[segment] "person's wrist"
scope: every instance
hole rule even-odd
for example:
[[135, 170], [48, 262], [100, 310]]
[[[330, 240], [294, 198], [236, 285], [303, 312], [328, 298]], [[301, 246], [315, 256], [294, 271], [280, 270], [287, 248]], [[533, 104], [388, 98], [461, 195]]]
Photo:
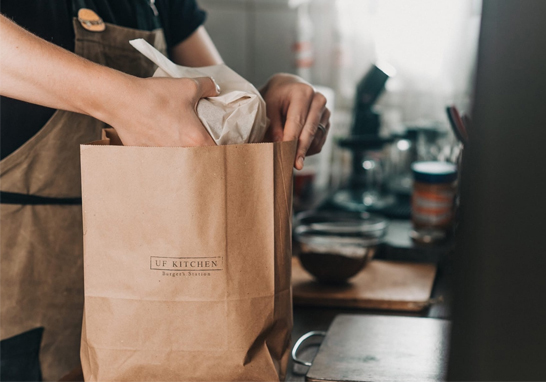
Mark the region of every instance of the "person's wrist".
[[139, 87], [138, 82], [143, 80], [109, 68], [103, 67], [105, 69], [103, 73], [98, 74], [99, 80], [94, 82], [95, 86], [88, 91], [87, 96], [82, 107], [85, 114], [89, 115], [114, 127], [120, 125], [119, 120], [127, 110], [129, 110], [134, 106], [136, 91]]

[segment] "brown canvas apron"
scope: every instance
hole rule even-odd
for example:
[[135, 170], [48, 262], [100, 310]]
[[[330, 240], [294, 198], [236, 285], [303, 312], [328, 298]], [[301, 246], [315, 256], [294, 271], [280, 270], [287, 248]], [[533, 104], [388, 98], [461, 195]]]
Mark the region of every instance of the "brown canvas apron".
[[[44, 327], [40, 356], [44, 380], [55, 380], [78, 365], [83, 304], [83, 269], [81, 191], [79, 145], [100, 139], [101, 131], [105, 124], [88, 116], [59, 110], [33, 138], [0, 162], [0, 180], [3, 199], [0, 208], [1, 219], [0, 274], [0, 339], [6, 339], [39, 327]], [[108, 24], [103, 32], [94, 32], [84, 29], [78, 20], [74, 18], [75, 42], [75, 53], [94, 62], [140, 77], [150, 77], [155, 66], [127, 43], [130, 39], [143, 38], [161, 51], [166, 52], [165, 40], [161, 29], [150, 32], [126, 28]]]

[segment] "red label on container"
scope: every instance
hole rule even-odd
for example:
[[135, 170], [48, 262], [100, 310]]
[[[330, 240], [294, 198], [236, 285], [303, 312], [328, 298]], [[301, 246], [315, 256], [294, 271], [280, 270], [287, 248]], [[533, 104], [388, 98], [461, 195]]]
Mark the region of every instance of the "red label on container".
[[412, 212], [413, 220], [417, 223], [433, 226], [438, 226], [448, 224], [452, 218], [453, 214], [453, 204], [454, 192], [448, 191], [437, 193], [419, 191], [415, 190], [413, 194], [412, 201]]

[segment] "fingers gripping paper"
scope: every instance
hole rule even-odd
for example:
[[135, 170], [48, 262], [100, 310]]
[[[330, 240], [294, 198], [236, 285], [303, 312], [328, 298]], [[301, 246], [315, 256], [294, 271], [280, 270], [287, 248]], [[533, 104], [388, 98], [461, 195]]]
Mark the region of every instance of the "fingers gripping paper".
[[193, 78], [202, 77], [213, 77], [222, 89], [220, 96], [205, 98], [199, 101], [197, 108], [197, 113], [201, 121], [215, 142], [219, 145], [262, 142], [269, 122], [266, 116], [266, 105], [260, 94], [255, 87], [224, 64], [206, 67], [192, 68], [176, 65], [143, 39], [130, 40], [130, 44], [159, 67], [153, 77]]
[[85, 306], [82, 335], [81, 358], [86, 381], [270, 381], [284, 379], [288, 356], [292, 319], [290, 278], [291, 244], [292, 169], [297, 142], [266, 143], [185, 148], [167, 147], [132, 147], [116, 146], [105, 140], [81, 147], [84, 240]]

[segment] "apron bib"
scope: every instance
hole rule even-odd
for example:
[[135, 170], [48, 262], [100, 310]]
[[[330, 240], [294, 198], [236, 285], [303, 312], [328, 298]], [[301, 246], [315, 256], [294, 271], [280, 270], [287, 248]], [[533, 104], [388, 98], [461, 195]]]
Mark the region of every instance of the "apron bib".
[[[56, 380], [80, 364], [79, 357], [83, 304], [83, 245], [80, 167], [80, 145], [100, 139], [104, 123], [89, 116], [58, 110], [39, 132], [22, 146], [0, 162], [0, 179], [2, 192], [0, 241], [0, 336], [4, 358], [12, 356], [5, 345], [22, 333], [44, 329], [40, 352], [40, 361], [44, 380]], [[74, 19], [75, 53], [94, 62], [140, 77], [151, 77], [156, 67], [127, 42], [136, 38], [143, 38], [165, 54], [166, 45], [162, 29], [143, 31], [106, 24], [102, 32], [86, 30], [78, 20]]]

